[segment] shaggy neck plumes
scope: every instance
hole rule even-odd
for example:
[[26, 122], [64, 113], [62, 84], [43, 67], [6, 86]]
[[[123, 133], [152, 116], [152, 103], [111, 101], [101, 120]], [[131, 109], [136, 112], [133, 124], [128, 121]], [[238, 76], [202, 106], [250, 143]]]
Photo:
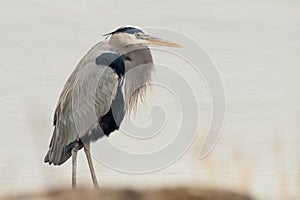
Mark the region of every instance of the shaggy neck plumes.
[[125, 111], [129, 113], [136, 110], [139, 97], [142, 102], [146, 94], [146, 90], [151, 86], [151, 75], [154, 68], [153, 63], [152, 57], [150, 49], [146, 46], [138, 44], [134, 44], [126, 46], [126, 47], [122, 53], [125, 61], [125, 88], [124, 92], [125, 100]]

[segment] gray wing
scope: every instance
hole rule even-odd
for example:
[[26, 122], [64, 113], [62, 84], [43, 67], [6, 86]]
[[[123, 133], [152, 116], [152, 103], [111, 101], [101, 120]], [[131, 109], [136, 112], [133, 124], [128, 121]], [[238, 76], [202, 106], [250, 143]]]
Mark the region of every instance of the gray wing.
[[99, 52], [95, 51], [92, 51], [85, 56], [71, 75], [66, 84], [60, 97], [54, 116], [54, 126], [55, 126], [52, 138], [49, 146], [48, 159], [49, 163], [60, 164], [65, 146], [75, 141], [89, 133], [98, 126], [98, 119], [109, 111], [112, 101], [115, 96], [118, 83], [117, 75], [113, 69], [105, 65], [96, 65], [95, 60]]

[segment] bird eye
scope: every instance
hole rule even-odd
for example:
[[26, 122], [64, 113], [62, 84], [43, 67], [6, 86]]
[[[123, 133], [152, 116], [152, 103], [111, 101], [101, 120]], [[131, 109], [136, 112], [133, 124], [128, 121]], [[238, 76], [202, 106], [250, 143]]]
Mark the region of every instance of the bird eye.
[[135, 33], [136, 38], [138, 39], [142, 39], [144, 37], [143, 33], [139, 32]]

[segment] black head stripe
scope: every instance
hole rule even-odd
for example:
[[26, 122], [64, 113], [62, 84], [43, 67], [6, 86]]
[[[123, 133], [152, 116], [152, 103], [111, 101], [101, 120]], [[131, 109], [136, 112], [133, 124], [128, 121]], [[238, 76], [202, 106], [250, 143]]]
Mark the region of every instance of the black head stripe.
[[105, 36], [117, 33], [123, 33], [134, 34], [138, 32], [140, 32], [144, 33], [142, 30], [134, 27], [123, 27], [119, 28], [116, 30], [109, 33], [102, 35]]
[[102, 54], [96, 58], [95, 63], [98, 65], [106, 65], [110, 67], [116, 72], [119, 77], [123, 76], [125, 73], [125, 67], [124, 60], [122, 55], [118, 55], [113, 53], [104, 53]]

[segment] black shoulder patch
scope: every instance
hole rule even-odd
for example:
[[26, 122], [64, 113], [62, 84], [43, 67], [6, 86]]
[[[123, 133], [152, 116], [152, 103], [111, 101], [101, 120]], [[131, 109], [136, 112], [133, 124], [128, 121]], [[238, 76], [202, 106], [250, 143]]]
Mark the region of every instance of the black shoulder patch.
[[112, 53], [107, 52], [100, 55], [96, 58], [95, 63], [98, 65], [106, 65], [110, 67], [116, 72], [119, 77], [123, 76], [125, 73], [125, 67], [124, 60], [122, 55], [119, 55]]
[[142, 30], [134, 27], [121, 27], [116, 30], [109, 33], [102, 35], [105, 36], [117, 33], [123, 33], [134, 34], [138, 32], [140, 32], [144, 33]]

